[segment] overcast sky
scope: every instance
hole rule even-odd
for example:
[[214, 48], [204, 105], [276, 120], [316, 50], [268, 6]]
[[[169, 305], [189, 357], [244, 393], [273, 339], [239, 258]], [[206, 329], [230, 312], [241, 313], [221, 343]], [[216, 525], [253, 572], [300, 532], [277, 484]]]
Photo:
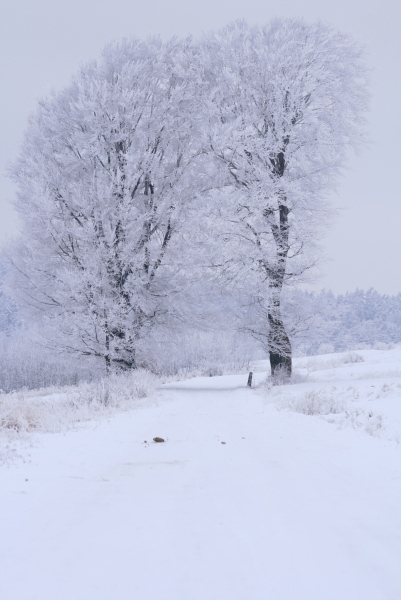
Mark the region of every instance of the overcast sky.
[[361, 155], [352, 159], [334, 198], [341, 212], [331, 231], [327, 232], [325, 249], [328, 260], [324, 265], [318, 287], [329, 287], [336, 293], [372, 287], [383, 293], [393, 294], [401, 292], [401, 68], [401, 0], [274, 0], [68, 0], [0, 0], [0, 133], [0, 242], [17, 232], [17, 220], [11, 205], [15, 190], [5, 175], [6, 164], [17, 154], [29, 113], [34, 109], [37, 101], [51, 90], [64, 87], [81, 64], [99, 56], [103, 46], [113, 39], [134, 35], [161, 34], [164, 38], [174, 35], [195, 34], [221, 26], [236, 18], [244, 18], [253, 23], [264, 23], [276, 16], [302, 17], [308, 20], [323, 20], [344, 31], [351, 33], [366, 46], [368, 61], [372, 68], [372, 110], [368, 117], [368, 130], [372, 143]]

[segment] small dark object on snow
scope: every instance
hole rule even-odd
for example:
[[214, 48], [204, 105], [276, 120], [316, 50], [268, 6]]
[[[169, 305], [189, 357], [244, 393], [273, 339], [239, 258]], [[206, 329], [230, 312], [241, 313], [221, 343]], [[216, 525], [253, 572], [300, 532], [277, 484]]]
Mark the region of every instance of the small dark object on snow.
[[227, 443], [223, 441], [220, 443], [225, 445]]
[[253, 386], [252, 385], [253, 372], [249, 372], [248, 380], [247, 385], [249, 387]]
[[158, 443], [162, 442], [166, 442], [165, 441], [163, 438], [159, 437], [155, 437], [154, 436], [153, 441]]

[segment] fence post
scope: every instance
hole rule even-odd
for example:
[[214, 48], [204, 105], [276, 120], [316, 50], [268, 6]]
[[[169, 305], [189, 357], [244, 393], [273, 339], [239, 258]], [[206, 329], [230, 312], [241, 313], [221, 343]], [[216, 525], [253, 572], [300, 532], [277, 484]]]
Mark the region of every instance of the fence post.
[[253, 372], [249, 372], [248, 380], [247, 385], [249, 387], [253, 386], [252, 385]]

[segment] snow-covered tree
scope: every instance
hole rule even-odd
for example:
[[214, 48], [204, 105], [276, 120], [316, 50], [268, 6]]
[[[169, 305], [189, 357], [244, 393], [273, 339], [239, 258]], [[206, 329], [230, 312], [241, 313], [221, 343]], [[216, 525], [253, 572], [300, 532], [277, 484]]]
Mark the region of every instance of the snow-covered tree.
[[32, 311], [43, 314], [43, 326], [50, 341], [73, 353], [98, 357], [108, 368], [131, 368], [136, 366], [138, 344], [154, 324], [161, 321], [174, 310], [172, 299], [179, 286], [182, 249], [177, 244], [185, 208], [197, 194], [195, 183], [201, 171], [198, 162], [196, 120], [188, 117], [188, 106], [197, 95], [193, 89], [194, 79], [186, 76], [192, 51], [190, 41], [162, 43], [158, 38], [146, 41], [130, 40], [114, 44], [106, 49], [100, 62], [85, 66], [66, 89], [41, 102], [35, 114], [31, 118], [20, 155], [11, 172], [19, 188], [16, 204], [22, 224], [22, 236], [8, 254], [14, 266], [14, 282], [20, 297]]
[[367, 96], [366, 71], [360, 49], [346, 36], [322, 24], [308, 24], [298, 20], [276, 20], [263, 28], [238, 22], [214, 34], [205, 36], [200, 54], [200, 72], [204, 83], [205, 147], [220, 168], [221, 178], [219, 193], [212, 194], [214, 209], [211, 214], [221, 231], [216, 233], [223, 244], [223, 251], [214, 264], [250, 298], [249, 311], [253, 324], [246, 323], [246, 328], [263, 342], [270, 355], [272, 374], [281, 369], [290, 375], [292, 349], [282, 310], [283, 289], [300, 281], [318, 259], [320, 237], [327, 225], [330, 210], [329, 193], [347, 159], [348, 148], [359, 147]]

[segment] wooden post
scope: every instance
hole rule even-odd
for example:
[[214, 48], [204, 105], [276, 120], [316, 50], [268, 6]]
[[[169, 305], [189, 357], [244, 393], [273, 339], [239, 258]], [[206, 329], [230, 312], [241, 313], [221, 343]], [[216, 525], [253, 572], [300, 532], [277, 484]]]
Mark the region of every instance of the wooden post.
[[253, 386], [252, 385], [252, 381], [253, 373], [251, 372], [249, 372], [248, 380], [247, 385], [249, 387]]

